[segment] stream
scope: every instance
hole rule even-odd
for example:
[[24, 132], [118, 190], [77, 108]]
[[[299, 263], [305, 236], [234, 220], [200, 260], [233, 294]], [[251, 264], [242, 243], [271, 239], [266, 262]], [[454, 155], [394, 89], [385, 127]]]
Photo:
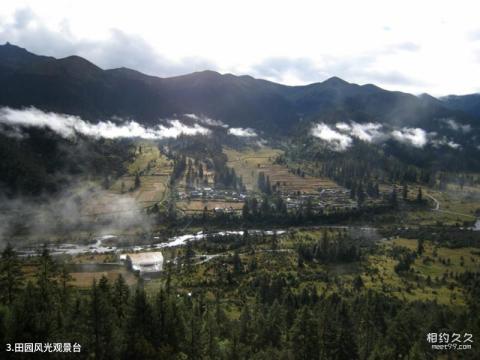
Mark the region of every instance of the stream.
[[[103, 254], [106, 253], [116, 253], [126, 251], [138, 251], [176, 247], [185, 245], [189, 241], [196, 241], [204, 239], [208, 236], [243, 235], [244, 231], [225, 231], [213, 233], [203, 233], [202, 231], [195, 234], [189, 234], [172, 237], [167, 242], [163, 242], [151, 244], [123, 246], [105, 245], [103, 241], [118, 238], [114, 235], [105, 235], [94, 238], [95, 242], [93, 244], [83, 245], [66, 243], [58, 245], [51, 245], [47, 246], [52, 256], [59, 255], [77, 255], [91, 253]], [[38, 254], [42, 247], [38, 246], [23, 249], [19, 249], [18, 252], [21, 256], [33, 256]], [[248, 230], [248, 234], [259, 234], [263, 233], [268, 236], [272, 236], [275, 231], [271, 230], [264, 231], [260, 230]], [[278, 230], [275, 234], [280, 235], [286, 233], [286, 230]], [[153, 238], [158, 240], [158, 237]]]
[[476, 220], [476, 222], [472, 228], [473, 231], [480, 231], [480, 218]]

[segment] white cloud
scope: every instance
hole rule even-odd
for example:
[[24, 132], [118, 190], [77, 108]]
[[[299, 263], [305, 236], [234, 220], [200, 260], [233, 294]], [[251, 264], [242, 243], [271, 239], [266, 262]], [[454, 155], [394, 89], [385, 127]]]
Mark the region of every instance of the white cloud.
[[443, 119], [444, 122], [452, 129], [456, 131], [461, 131], [465, 133], [470, 132], [472, 128], [471, 129], [471, 125], [467, 124], [464, 125], [464, 124], [459, 123], [453, 119], [449, 118], [447, 119]]
[[350, 131], [351, 129], [351, 125], [348, 124], [344, 122], [338, 122], [340, 123], [336, 123], [336, 125], [335, 125], [337, 129], [344, 131]]
[[324, 123], [320, 123], [313, 127], [311, 131], [312, 135], [325, 141], [326, 141], [331, 149], [337, 151], [344, 151], [351, 146], [352, 140], [350, 136], [346, 135], [334, 130]]
[[397, 141], [411, 145], [415, 147], [421, 148], [426, 145], [428, 141], [427, 137], [427, 133], [425, 130], [418, 128], [408, 128], [404, 127], [403, 129], [397, 130], [392, 131], [391, 134]]
[[382, 125], [378, 123], [368, 123], [362, 124], [351, 121], [350, 124], [343, 122], [335, 124], [336, 128], [346, 133], [363, 141], [370, 142], [378, 141], [385, 136], [380, 130], [382, 127]]
[[186, 117], [203, 124], [206, 125], [210, 126], [225, 127], [229, 127], [221, 121], [219, 120], [212, 119], [206, 116], [202, 115], [198, 115], [191, 113], [189, 114], [184, 114]]
[[229, 130], [228, 128], [228, 133], [235, 136], [240, 137], [254, 137], [258, 136], [256, 132], [253, 129], [249, 128], [230, 128]]
[[[135, 4], [110, 0], [99, 1], [3, 0], [0, 12], [0, 42], [9, 41], [42, 53], [59, 57], [76, 53], [104, 67], [130, 66], [145, 72], [160, 75], [178, 74], [209, 67], [220, 71], [241, 74], [249, 73], [291, 83], [302, 83], [320, 81], [334, 75], [359, 83], [373, 82], [384, 88], [418, 93], [427, 92], [436, 95], [455, 93], [472, 93], [480, 90], [478, 5], [474, 0], [463, 3], [407, 0], [395, 3], [376, 0], [356, 2], [341, 0], [327, 3], [301, 0], [297, 3], [247, 0], [233, 3], [219, 0], [191, 1], [156, 1], [138, 0]], [[318, 14], [328, 14], [319, 21]]]
[[412, 146], [422, 149], [425, 145], [430, 144], [437, 147], [442, 146], [447, 146], [453, 149], [460, 149], [461, 145], [445, 137], [439, 138], [437, 133], [433, 132], [428, 132], [420, 128], [387, 128], [383, 125], [378, 123], [368, 123], [362, 124], [351, 121], [349, 122], [339, 122], [335, 124], [334, 128], [322, 123], [313, 126], [311, 131], [312, 135], [328, 142], [331, 149], [338, 151], [343, 151], [351, 146], [354, 138], [370, 143], [383, 143], [390, 139]]
[[452, 140], [450, 140], [445, 137], [444, 137], [440, 139], [433, 139], [431, 142], [434, 147], [448, 146], [449, 147], [453, 149], [460, 149], [461, 147], [461, 145], [457, 143], [456, 143]]
[[35, 108], [30, 108], [21, 110], [4, 107], [0, 109], [0, 123], [6, 124], [15, 127], [32, 127], [47, 128], [66, 138], [74, 137], [76, 133], [96, 138], [137, 138], [152, 139], [173, 138], [177, 137], [181, 134], [188, 135], [206, 135], [210, 133], [209, 130], [197, 124], [193, 126], [188, 126], [175, 119], [166, 121], [170, 126], [159, 125], [151, 128], [147, 128], [134, 121], [128, 121], [118, 124], [108, 121], [104, 121], [94, 124], [85, 121], [79, 117], [68, 115], [49, 112], [45, 112]]

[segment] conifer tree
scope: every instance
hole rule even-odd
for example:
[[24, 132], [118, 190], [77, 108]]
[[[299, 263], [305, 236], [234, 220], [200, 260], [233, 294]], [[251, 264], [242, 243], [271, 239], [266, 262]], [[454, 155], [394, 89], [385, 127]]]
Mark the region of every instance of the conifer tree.
[[20, 261], [10, 243], [8, 243], [2, 253], [0, 263], [0, 301], [3, 303], [11, 304], [14, 300], [20, 289], [23, 283], [23, 274]]

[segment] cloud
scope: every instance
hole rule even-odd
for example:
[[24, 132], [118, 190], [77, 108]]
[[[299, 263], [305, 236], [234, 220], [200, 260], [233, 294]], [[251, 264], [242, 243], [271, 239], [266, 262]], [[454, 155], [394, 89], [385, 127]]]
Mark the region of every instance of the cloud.
[[411, 42], [405, 42], [403, 43], [391, 44], [382, 48], [359, 55], [347, 57], [344, 56], [322, 55], [318, 57], [317, 61], [304, 57], [293, 58], [285, 57], [273, 57], [265, 59], [251, 67], [250, 71], [254, 76], [266, 78], [273, 81], [284, 83], [304, 84], [321, 81], [333, 76], [337, 76], [353, 82], [364, 83], [378, 83], [392, 85], [423, 85], [424, 83], [418, 79], [414, 79], [400, 72], [396, 69], [391, 69], [379, 70], [378, 62], [383, 58], [403, 52], [410, 53], [416, 52], [420, 50], [420, 46]]
[[249, 128], [230, 128], [229, 130], [228, 128], [228, 133], [235, 136], [240, 137], [254, 137], [258, 136], [256, 132], [253, 129]]
[[480, 29], [475, 29], [477, 30], [471, 31], [469, 32], [467, 36], [469, 40], [476, 41], [480, 41]]
[[184, 114], [184, 116], [197, 122], [206, 125], [210, 126], [223, 127], [229, 127], [221, 121], [219, 120], [212, 119], [206, 116], [202, 115], [197, 115], [192, 113], [190, 114]]
[[439, 138], [436, 132], [428, 132], [420, 128], [387, 128], [383, 125], [378, 123], [357, 123], [353, 121], [347, 122], [338, 122], [332, 128], [324, 123], [317, 124], [312, 127], [311, 134], [316, 137], [328, 142], [330, 148], [335, 151], [344, 151], [352, 145], [354, 138], [370, 143], [383, 143], [391, 139], [407, 145], [422, 148], [428, 144], [430, 144], [436, 147], [443, 146], [447, 146], [453, 149], [460, 149], [461, 145], [448, 138], [444, 137]]
[[472, 129], [471, 125], [467, 124], [464, 125], [458, 122], [451, 118], [446, 118], [448, 119], [442, 119], [452, 130], [459, 131], [466, 133], [471, 131]]
[[400, 142], [408, 144], [418, 148], [422, 148], [426, 145], [428, 141], [427, 137], [427, 133], [425, 130], [418, 128], [408, 128], [404, 127], [403, 129], [397, 130], [392, 131], [391, 134], [393, 138]]
[[351, 146], [352, 140], [350, 136], [346, 135], [334, 130], [324, 123], [320, 123], [315, 125], [312, 129], [311, 132], [313, 136], [321, 139], [327, 142], [330, 148], [335, 151], [344, 151]]
[[40, 234], [44, 235], [61, 231], [69, 232], [79, 228], [83, 228], [87, 225], [92, 233], [98, 234], [109, 231], [120, 231], [134, 227], [139, 227], [143, 229], [149, 229], [151, 223], [149, 218], [130, 194], [117, 194], [104, 190], [97, 186], [90, 183], [79, 182], [74, 184], [57, 194], [44, 198], [42, 202], [22, 197], [12, 199], [5, 197], [0, 191], [0, 248], [3, 241], [10, 239], [20, 226], [27, 231], [27, 235], [36, 237]]
[[420, 50], [421, 49], [420, 45], [417, 44], [412, 42], [405, 42], [401, 43], [398, 43], [393, 45], [389, 47], [387, 47], [386, 51], [391, 53], [396, 52], [404, 51], [411, 52], [416, 52]]
[[[68, 21], [64, 20], [57, 29], [52, 30], [45, 21], [29, 8], [16, 10], [11, 23], [0, 18], [0, 41], [8, 41], [26, 48], [33, 52], [58, 57], [78, 55], [86, 58], [102, 68], [128, 67], [151, 75], [164, 76], [173, 76], [207, 69], [220, 70], [219, 66], [213, 61], [200, 57], [189, 57], [178, 60], [170, 59], [160, 54], [141, 36], [126, 33], [118, 28], [110, 29], [108, 36], [103, 39], [86, 39], [75, 36]], [[379, 57], [386, 56], [400, 52], [413, 52], [419, 49], [419, 45], [409, 42], [387, 45], [381, 49], [351, 57], [326, 55], [322, 55], [315, 61], [306, 57], [293, 58], [281, 57], [270, 57], [248, 67], [249, 72], [255, 76], [287, 84], [304, 84], [323, 80], [332, 76], [339, 76], [356, 82], [377, 82], [398, 85], [413, 84], [413, 80], [395, 70], [387, 70], [379, 71], [375, 65]], [[222, 69], [230, 71], [234, 69]]]
[[329, 76], [328, 74], [314, 63], [311, 59], [305, 58], [297, 58], [271, 57], [273, 58], [268, 58], [252, 66], [250, 70], [253, 76], [269, 79], [269, 80], [282, 83], [287, 83], [291, 81], [295, 83], [305, 83], [319, 81]]
[[173, 76], [208, 69], [217, 69], [216, 64], [209, 60], [199, 57], [190, 57], [177, 60], [170, 59], [160, 54], [140, 36], [126, 33], [118, 29], [110, 29], [107, 38], [94, 40], [76, 37], [71, 31], [69, 22], [64, 20], [56, 30], [52, 30], [46, 23], [29, 8], [18, 9], [14, 14], [12, 23], [0, 18], [0, 41], [12, 43], [26, 48], [34, 53], [50, 55], [56, 57], [66, 57], [72, 55], [78, 55], [86, 58], [101, 67], [106, 69], [122, 67], [128, 67], [151, 75], [164, 76]]
[[362, 124], [351, 121], [350, 124], [344, 123], [337, 123], [336, 128], [343, 131], [348, 133], [352, 136], [364, 141], [369, 142], [373, 142], [381, 139], [385, 136], [380, 130], [382, 127], [382, 125], [378, 123], [370, 123]]
[[188, 135], [206, 135], [210, 133], [209, 130], [197, 124], [191, 126], [187, 126], [176, 119], [168, 120], [169, 126], [159, 125], [152, 128], [146, 128], [134, 121], [128, 121], [118, 124], [111, 121], [103, 121], [95, 124], [89, 123], [77, 116], [66, 115], [49, 112], [44, 112], [35, 108], [29, 108], [20, 110], [4, 107], [0, 109], [0, 123], [12, 126], [15, 128], [22, 127], [32, 127], [47, 128], [65, 138], [69, 138], [74, 137], [77, 133], [96, 138], [135, 138], [152, 139], [173, 138], [177, 137], [181, 134]]
[[457, 143], [456, 143], [452, 140], [450, 140], [445, 137], [444, 137], [440, 139], [433, 139], [431, 142], [433, 146], [438, 148], [439, 147], [445, 146], [449, 147], [453, 149], [457, 149], [461, 148], [461, 145]]

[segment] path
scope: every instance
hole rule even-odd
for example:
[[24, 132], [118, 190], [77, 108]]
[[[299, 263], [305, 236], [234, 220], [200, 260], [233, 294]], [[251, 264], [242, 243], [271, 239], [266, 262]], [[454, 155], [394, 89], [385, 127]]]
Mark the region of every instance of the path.
[[435, 206], [431, 210], [449, 214], [457, 215], [474, 218], [475, 219], [476, 218], [474, 215], [456, 212], [451, 211], [443, 210], [440, 209], [440, 203], [438, 199], [429, 194], [426, 194], [426, 196], [432, 200], [434, 202]]

